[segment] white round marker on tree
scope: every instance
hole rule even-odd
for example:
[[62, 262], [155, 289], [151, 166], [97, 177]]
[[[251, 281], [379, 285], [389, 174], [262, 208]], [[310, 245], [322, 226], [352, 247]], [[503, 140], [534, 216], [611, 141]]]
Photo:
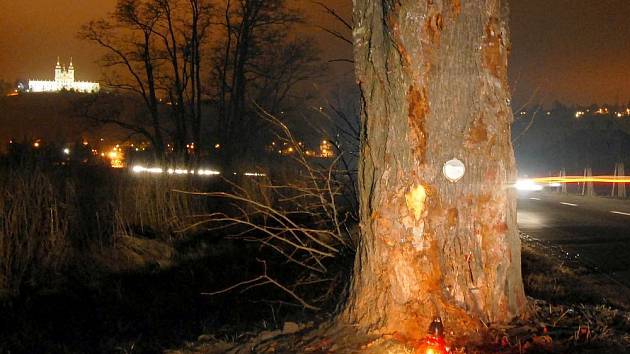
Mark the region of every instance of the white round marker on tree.
[[448, 180], [452, 182], [456, 182], [464, 176], [465, 172], [465, 166], [462, 161], [461, 161], [456, 158], [454, 158], [444, 163], [442, 170], [443, 174]]

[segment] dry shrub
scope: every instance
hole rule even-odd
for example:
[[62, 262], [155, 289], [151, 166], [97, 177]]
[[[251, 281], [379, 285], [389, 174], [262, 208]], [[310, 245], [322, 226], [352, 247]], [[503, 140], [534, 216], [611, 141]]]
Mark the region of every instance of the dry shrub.
[[65, 256], [69, 248], [68, 233], [70, 214], [68, 199], [73, 199], [71, 195], [58, 195], [50, 179], [42, 172], [35, 168], [19, 168], [5, 171], [0, 178], [0, 289], [8, 289], [14, 292], [19, 292], [20, 288], [27, 282], [34, 282], [42, 278], [46, 273], [55, 271], [64, 261]]
[[194, 222], [188, 227], [205, 227], [209, 234], [220, 232], [232, 237], [259, 244], [259, 252], [255, 256], [263, 269], [262, 275], [236, 284], [229, 288], [205, 294], [214, 295], [240, 288], [244, 291], [266, 285], [271, 285], [281, 290], [291, 302], [304, 308], [313, 310], [336, 299], [337, 295], [347, 283], [346, 275], [336, 269], [331, 271], [331, 267], [338, 267], [342, 255], [352, 254], [357, 241], [352, 227], [356, 223], [354, 203], [343, 202], [349, 188], [346, 171], [338, 167], [340, 159], [316, 159], [308, 157], [285, 124], [270, 115], [265, 115], [280, 131], [277, 140], [295, 148], [295, 153], [263, 176], [243, 176], [240, 180], [231, 182], [231, 192], [192, 193], [182, 190], [183, 194], [202, 195], [221, 202], [222, 208], [211, 214], [197, 215]]

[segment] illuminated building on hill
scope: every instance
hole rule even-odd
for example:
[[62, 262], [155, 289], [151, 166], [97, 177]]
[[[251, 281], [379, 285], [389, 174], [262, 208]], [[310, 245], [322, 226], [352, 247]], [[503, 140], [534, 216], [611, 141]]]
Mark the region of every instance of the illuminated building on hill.
[[58, 92], [62, 90], [66, 90], [87, 93], [98, 92], [100, 88], [99, 83], [93, 82], [75, 81], [75, 72], [71, 58], [69, 67], [61, 66], [58, 58], [55, 68], [55, 77], [54, 81], [29, 80], [29, 92]]

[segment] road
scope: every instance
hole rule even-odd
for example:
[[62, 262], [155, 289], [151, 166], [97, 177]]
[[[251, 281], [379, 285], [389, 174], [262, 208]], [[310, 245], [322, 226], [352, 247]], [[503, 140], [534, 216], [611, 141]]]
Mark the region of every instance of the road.
[[537, 192], [519, 195], [518, 204], [518, 223], [521, 231], [535, 239], [562, 251], [569, 257], [615, 281], [623, 284], [630, 289], [630, 201], [623, 201], [604, 198], [585, 197], [552, 193]]

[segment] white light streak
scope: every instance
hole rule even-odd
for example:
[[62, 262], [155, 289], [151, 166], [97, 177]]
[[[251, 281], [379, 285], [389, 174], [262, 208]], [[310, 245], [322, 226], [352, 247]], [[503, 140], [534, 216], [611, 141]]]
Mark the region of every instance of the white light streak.
[[570, 206], [576, 207], [579, 205], [577, 204], [570, 203], [564, 202], [560, 202], [560, 204]]
[[198, 175], [207, 176], [216, 175], [220, 175], [220, 172], [218, 171], [207, 169], [201, 169], [203, 170], [198, 170], [197, 173]]
[[133, 166], [132, 171], [132, 172], [136, 173], [140, 173], [145, 171], [146, 169], [146, 168], [142, 166], [136, 165], [137, 166]]
[[134, 173], [142, 173], [161, 174], [166, 173], [170, 175], [188, 175], [188, 174], [192, 175], [207, 176], [211, 176], [220, 175], [220, 172], [215, 170], [209, 169], [200, 169], [196, 171], [191, 169], [191, 170], [180, 168], [172, 169], [174, 168], [169, 168], [165, 170], [160, 167], [153, 167], [149, 168], [139, 165], [134, 165], [131, 170]]
[[543, 186], [534, 182], [533, 180], [529, 179], [518, 179], [514, 186], [517, 190], [526, 191], [541, 191], [543, 188]]
[[610, 213], [617, 214], [621, 215], [630, 216], [630, 213], [618, 211], [610, 211]]

